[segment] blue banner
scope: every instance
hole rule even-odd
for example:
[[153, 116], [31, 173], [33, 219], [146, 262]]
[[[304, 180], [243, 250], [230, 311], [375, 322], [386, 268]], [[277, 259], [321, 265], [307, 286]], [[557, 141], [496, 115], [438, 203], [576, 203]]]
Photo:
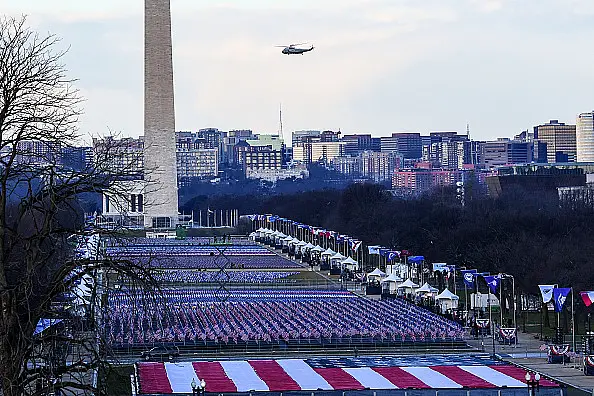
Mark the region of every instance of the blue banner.
[[553, 291], [553, 299], [554, 307], [556, 312], [561, 312], [565, 303], [567, 296], [571, 290], [571, 288], [554, 288]]
[[461, 270], [461, 271], [465, 286], [468, 289], [474, 289], [475, 281], [475, 275], [478, 271], [474, 269], [471, 270]]
[[483, 276], [492, 293], [496, 294], [501, 281], [501, 278], [497, 275], [489, 275], [487, 276]]

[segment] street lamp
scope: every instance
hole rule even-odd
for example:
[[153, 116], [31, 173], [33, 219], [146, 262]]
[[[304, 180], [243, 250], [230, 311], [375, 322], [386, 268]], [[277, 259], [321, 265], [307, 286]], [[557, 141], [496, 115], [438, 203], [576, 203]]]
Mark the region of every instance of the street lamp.
[[191, 384], [192, 392], [192, 396], [196, 396], [197, 394], [197, 386], [195, 378], [193, 378]]
[[539, 387], [540, 375], [539, 373], [535, 373], [533, 379], [530, 372], [526, 372], [525, 379], [528, 387], [529, 393], [530, 396], [534, 396], [535, 395], [535, 391], [539, 391]]
[[192, 392], [192, 396], [203, 396], [206, 388], [206, 381], [203, 379], [199, 379], [199, 382], [197, 383], [195, 378], [193, 378], [191, 384]]

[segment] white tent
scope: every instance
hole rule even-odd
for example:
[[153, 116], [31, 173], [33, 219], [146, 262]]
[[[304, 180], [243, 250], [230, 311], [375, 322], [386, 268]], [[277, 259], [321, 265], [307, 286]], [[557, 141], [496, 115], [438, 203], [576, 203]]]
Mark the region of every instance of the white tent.
[[447, 288], [439, 294], [436, 299], [440, 308], [443, 314], [449, 310], [458, 308], [459, 297], [451, 292]]
[[337, 253], [331, 257], [330, 260], [339, 260], [341, 261], [345, 259], [345, 256], [341, 255], [343, 254]]
[[366, 275], [369, 277], [375, 277], [373, 276], [380, 277], [385, 277], [388, 275], [382, 271], [381, 271], [378, 267], [371, 272]]
[[256, 232], [261, 233], [261, 232], [265, 232], [265, 229], [261, 227], [257, 230], [256, 231]]
[[[403, 279], [399, 277], [395, 274], [391, 274], [385, 278], [381, 281], [382, 283], [384, 282], [399, 283], [403, 281]], [[377, 271], [377, 269], [373, 271]], [[368, 276], [371, 275], [370, 273]]]
[[429, 285], [430, 284], [426, 283], [424, 285], [419, 288], [414, 292], [419, 293], [426, 293], [424, 294], [433, 293], [437, 293], [438, 291], [438, 289]]
[[324, 250], [321, 246], [317, 245], [311, 250], [314, 252], [324, 252]]
[[310, 243], [308, 243], [302, 248], [307, 249], [313, 249], [314, 247], [315, 246]]
[[288, 243], [289, 242], [290, 242], [294, 239], [290, 236], [288, 236], [284, 238], [283, 241]]
[[325, 256], [332, 256], [337, 252], [335, 252], [331, 249], [329, 248], [320, 255]]
[[301, 241], [299, 239], [295, 238], [294, 237], [290, 243], [293, 244], [297, 244]]
[[265, 229], [264, 232], [264, 233], [269, 234], [273, 234], [274, 232], [274, 231], [269, 229]]
[[410, 289], [414, 291], [414, 289], [418, 288], [419, 286], [420, 285], [416, 284], [409, 279], [406, 280], [406, 281], [396, 287], [399, 289]]
[[396, 275], [397, 274], [392, 273], [381, 281], [383, 289], [388, 291], [391, 294], [395, 294], [396, 288], [397, 290], [397, 285], [403, 281], [404, 280]]
[[341, 262], [341, 265], [351, 269], [354, 268], [355, 268], [358, 266], [358, 262], [353, 259], [350, 257], [347, 258]]
[[307, 244], [307, 243], [303, 241], [299, 241], [297, 244], [298, 247], [306, 246]]

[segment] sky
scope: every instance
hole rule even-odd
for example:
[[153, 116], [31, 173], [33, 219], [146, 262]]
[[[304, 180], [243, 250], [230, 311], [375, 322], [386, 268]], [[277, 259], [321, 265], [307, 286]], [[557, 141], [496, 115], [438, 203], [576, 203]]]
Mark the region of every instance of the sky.
[[[176, 114], [176, 130], [194, 130], [211, 126], [222, 130], [251, 129], [257, 133], [277, 133], [279, 129], [279, 108], [282, 103], [285, 138], [294, 130], [341, 130], [343, 134], [363, 133], [384, 137], [394, 132], [464, 131], [469, 123], [472, 139], [483, 140], [508, 137], [552, 119], [574, 124], [577, 113], [594, 110], [594, 52], [592, 48], [594, 5], [593, 0], [172, 0]], [[86, 100], [79, 128], [83, 134], [102, 135], [113, 133], [136, 137], [143, 133], [143, 0], [0, 0], [0, 12], [13, 16], [27, 15], [30, 27], [44, 34], [56, 34], [69, 49], [64, 61], [70, 77], [78, 79], [77, 86]], [[276, 46], [302, 42], [315, 45], [315, 50], [304, 55], [286, 56]]]

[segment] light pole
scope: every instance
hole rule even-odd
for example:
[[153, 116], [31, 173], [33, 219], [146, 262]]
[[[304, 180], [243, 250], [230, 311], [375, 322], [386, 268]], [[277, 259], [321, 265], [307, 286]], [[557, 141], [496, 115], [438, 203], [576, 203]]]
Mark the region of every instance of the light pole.
[[193, 378], [191, 384], [192, 392], [192, 396], [197, 396], [197, 386], [195, 378]]
[[203, 396], [205, 392], [206, 388], [206, 383], [205, 379], [201, 379], [200, 381], [199, 390], [200, 396]]
[[535, 392], [539, 391], [539, 386], [540, 376], [539, 372], [535, 373], [533, 377], [532, 376], [530, 372], [526, 372], [525, 378], [530, 396], [535, 396]]

